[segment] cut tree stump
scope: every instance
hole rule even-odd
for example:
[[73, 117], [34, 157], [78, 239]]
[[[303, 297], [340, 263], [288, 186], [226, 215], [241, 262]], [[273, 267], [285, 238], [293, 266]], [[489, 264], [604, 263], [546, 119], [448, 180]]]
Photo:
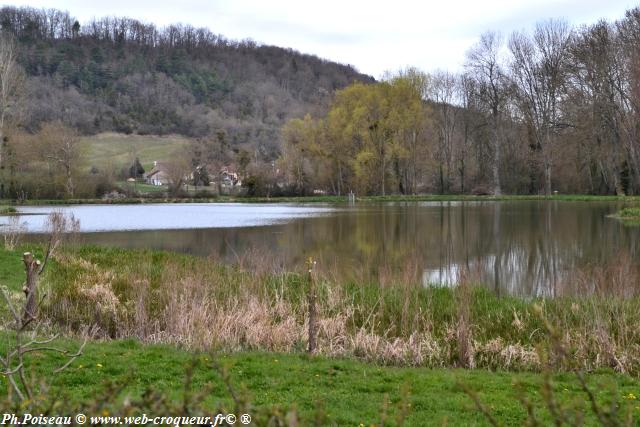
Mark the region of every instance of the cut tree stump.
[[23, 327], [37, 318], [37, 288], [40, 271], [41, 262], [34, 257], [32, 253], [26, 251], [23, 255], [23, 262], [25, 267], [26, 281], [22, 291], [25, 293], [26, 299], [22, 321]]

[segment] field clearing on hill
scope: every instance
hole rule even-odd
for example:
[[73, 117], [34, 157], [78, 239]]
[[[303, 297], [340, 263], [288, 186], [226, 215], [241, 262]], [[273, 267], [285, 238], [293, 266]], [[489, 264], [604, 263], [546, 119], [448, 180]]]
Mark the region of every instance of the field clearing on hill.
[[174, 152], [186, 148], [189, 142], [189, 138], [178, 135], [159, 136], [155, 135], [129, 135], [114, 133], [102, 133], [97, 135], [82, 137], [81, 141], [87, 167], [95, 166], [100, 167], [110, 163], [117, 169], [131, 164], [137, 156], [147, 172], [152, 169], [154, 160], [168, 160]]

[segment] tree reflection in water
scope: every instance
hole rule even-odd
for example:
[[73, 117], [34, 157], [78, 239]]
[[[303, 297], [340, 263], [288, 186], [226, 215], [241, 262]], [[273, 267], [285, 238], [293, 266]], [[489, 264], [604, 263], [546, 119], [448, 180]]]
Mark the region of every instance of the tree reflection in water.
[[416, 283], [454, 286], [463, 271], [500, 294], [528, 296], [551, 296], [580, 291], [567, 282], [577, 269], [615, 262], [619, 253], [627, 253], [632, 261], [638, 259], [638, 240], [640, 229], [627, 227], [605, 216], [620, 208], [616, 203], [547, 201], [484, 202], [412, 202], [342, 206], [330, 215], [297, 219], [284, 224], [256, 227], [162, 231], [116, 232], [86, 234], [81, 237], [87, 243], [128, 247], [150, 247], [215, 257], [228, 262], [250, 262], [252, 258], [267, 259], [280, 269], [302, 270], [306, 257], [313, 256], [326, 273], [337, 279], [377, 282], [394, 276], [406, 280], [408, 270], [418, 265], [411, 274]]

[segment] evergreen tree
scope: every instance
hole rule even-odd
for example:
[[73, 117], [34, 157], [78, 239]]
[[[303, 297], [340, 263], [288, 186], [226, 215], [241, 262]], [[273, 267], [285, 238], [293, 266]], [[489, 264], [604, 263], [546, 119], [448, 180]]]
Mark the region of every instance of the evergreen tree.
[[136, 157], [135, 160], [131, 166], [129, 170], [129, 176], [132, 178], [140, 178], [144, 176], [145, 170], [143, 166], [141, 164], [138, 157]]

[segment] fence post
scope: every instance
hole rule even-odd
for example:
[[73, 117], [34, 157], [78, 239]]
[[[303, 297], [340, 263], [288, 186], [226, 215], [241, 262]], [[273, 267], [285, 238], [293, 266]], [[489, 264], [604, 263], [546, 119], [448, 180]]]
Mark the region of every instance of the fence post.
[[308, 352], [312, 353], [316, 350], [317, 326], [316, 288], [313, 273], [313, 269], [316, 263], [310, 256], [307, 261], [308, 273], [308, 282], [309, 286], [308, 295], [308, 319], [309, 323]]

